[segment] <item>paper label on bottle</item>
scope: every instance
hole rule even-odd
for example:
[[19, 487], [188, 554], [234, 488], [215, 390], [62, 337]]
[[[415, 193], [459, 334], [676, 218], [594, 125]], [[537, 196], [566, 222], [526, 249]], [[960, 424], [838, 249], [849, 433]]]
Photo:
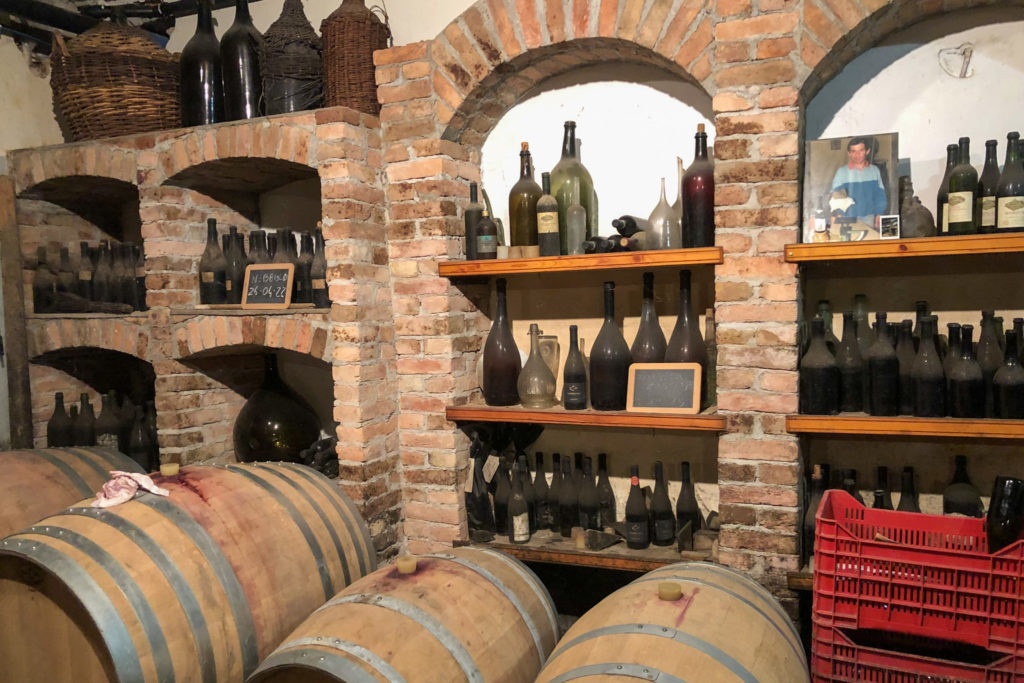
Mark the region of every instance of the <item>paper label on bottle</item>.
[[539, 234], [558, 234], [558, 215], [557, 210], [553, 212], [538, 212], [537, 217]]
[[230, 278], [226, 278], [225, 281], [225, 287], [226, 291], [231, 291], [232, 289], [232, 281]]
[[572, 382], [564, 384], [563, 391], [563, 403], [569, 405], [585, 405], [586, 401], [586, 382]]
[[326, 279], [312, 279], [312, 289], [326, 289]]
[[200, 273], [201, 282], [206, 283], [214, 283], [214, 271], [205, 271]]
[[981, 227], [996, 227], [996, 198], [992, 196], [980, 198], [981, 210]]
[[943, 216], [941, 228], [941, 234], [945, 235], [949, 233], [949, 206], [948, 202], [944, 202], [942, 206], [942, 212]]
[[646, 546], [649, 542], [649, 530], [646, 522], [627, 522], [626, 529], [626, 536], [627, 542], [633, 545], [639, 545]]
[[497, 238], [493, 235], [479, 235], [477, 241], [477, 250], [478, 254], [493, 254], [497, 252]]
[[962, 191], [949, 193], [948, 208], [945, 214], [948, 218], [948, 223], [960, 223], [973, 221], [974, 200], [974, 193], [970, 191]]
[[672, 539], [675, 535], [675, 525], [673, 519], [657, 519], [654, 523], [654, 533], [655, 539], [659, 540]]
[[483, 466], [483, 473], [485, 481], [489, 482], [493, 479], [494, 475], [497, 470], [500, 463], [500, 459], [492, 453], [492, 454], [488, 456]]
[[92, 271], [86, 271], [80, 271], [79, 276], [79, 281], [91, 281], [93, 275]]
[[473, 489], [474, 475], [472, 468], [470, 468], [465, 484], [464, 489], [464, 493], [471, 493]]
[[96, 434], [96, 446], [115, 449], [118, 449], [118, 438], [116, 434], [103, 433], [103, 434]]
[[529, 520], [528, 513], [522, 513], [511, 518], [511, 540], [514, 542], [526, 542], [530, 539]]
[[1024, 197], [1016, 196], [1014, 197], [1000, 197], [997, 201], [997, 229], [1015, 229], [1024, 227]]

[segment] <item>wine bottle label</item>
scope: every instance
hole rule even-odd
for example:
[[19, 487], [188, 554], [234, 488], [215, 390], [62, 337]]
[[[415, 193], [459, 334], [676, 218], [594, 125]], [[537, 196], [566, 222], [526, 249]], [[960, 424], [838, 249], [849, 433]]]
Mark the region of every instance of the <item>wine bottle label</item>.
[[225, 288], [228, 292], [232, 290], [232, 280], [226, 277], [225, 282]]
[[86, 271], [80, 271], [79, 276], [80, 281], [92, 281], [92, 271]]
[[649, 541], [649, 532], [648, 525], [644, 522], [627, 522], [626, 531], [626, 538], [629, 543], [636, 545], [647, 545]]
[[103, 433], [103, 434], [96, 434], [96, 446], [116, 449], [118, 446], [118, 437], [114, 434]]
[[673, 538], [675, 534], [674, 521], [673, 519], [659, 519], [654, 521], [654, 533], [655, 539], [662, 540]]
[[555, 212], [538, 212], [537, 216], [538, 232], [540, 234], [558, 234], [558, 214], [556, 210]]
[[466, 493], [471, 493], [473, 489], [474, 475], [471, 468], [465, 484], [464, 491]]
[[326, 289], [326, 279], [312, 279], [312, 289]]
[[941, 234], [949, 234], [949, 203], [943, 203], [943, 217], [941, 229]]
[[583, 381], [564, 384], [564, 403], [575, 404], [585, 403], [586, 399], [586, 385]]
[[1014, 196], [1016, 197], [1000, 197], [997, 201], [997, 221], [996, 225], [998, 229], [1011, 229], [1024, 227], [1024, 197]]
[[528, 513], [523, 513], [512, 517], [512, 536], [511, 540], [515, 542], [524, 542], [528, 541], [530, 536], [529, 527], [529, 520]]
[[483, 466], [484, 479], [489, 482], [493, 479], [494, 475], [498, 468], [500, 461], [498, 457], [491, 453], [487, 458]]
[[948, 208], [944, 215], [948, 217], [947, 223], [960, 223], [973, 221], [974, 197], [974, 193], [969, 191], [949, 193]]
[[995, 227], [996, 223], [996, 198], [992, 196], [981, 198], [981, 226], [990, 227]]
[[200, 273], [201, 282], [206, 283], [214, 283], [214, 271], [204, 271]]
[[497, 238], [493, 235], [479, 235], [477, 242], [477, 250], [478, 254], [489, 254], [497, 252]]

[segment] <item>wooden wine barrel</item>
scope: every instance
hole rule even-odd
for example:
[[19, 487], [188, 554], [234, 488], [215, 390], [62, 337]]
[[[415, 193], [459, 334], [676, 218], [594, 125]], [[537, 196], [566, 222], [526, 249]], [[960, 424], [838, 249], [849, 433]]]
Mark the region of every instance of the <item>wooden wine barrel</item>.
[[532, 682], [558, 638], [557, 618], [551, 598], [538, 578], [518, 560], [490, 549], [468, 547], [441, 554], [418, 557], [415, 573], [402, 574], [396, 566], [385, 567], [352, 584], [303, 622], [249, 679], [249, 683], [301, 683], [392, 681], [503, 683]]
[[798, 683], [810, 680], [802, 644], [792, 622], [767, 590], [749, 578], [730, 569], [707, 563], [683, 563], [666, 566], [651, 572], [615, 592], [582, 616], [563, 637], [537, 679], [538, 683], [617, 680], [621, 677], [672, 683]]
[[291, 630], [344, 586], [376, 568], [375, 553], [367, 528], [355, 508], [331, 481], [309, 468], [291, 464], [265, 464], [183, 468], [178, 476], [153, 478], [171, 493], [168, 498], [145, 493], [122, 505], [102, 510], [88, 507], [89, 499], [0, 542], [0, 679], [15, 681], [230, 683], [243, 681]]
[[109, 472], [115, 470], [144, 473], [143, 469], [132, 459], [114, 450], [102, 448], [71, 447], [62, 448], [8, 451], [0, 452], [0, 538], [7, 536], [90, 495], [94, 495], [110, 477]]

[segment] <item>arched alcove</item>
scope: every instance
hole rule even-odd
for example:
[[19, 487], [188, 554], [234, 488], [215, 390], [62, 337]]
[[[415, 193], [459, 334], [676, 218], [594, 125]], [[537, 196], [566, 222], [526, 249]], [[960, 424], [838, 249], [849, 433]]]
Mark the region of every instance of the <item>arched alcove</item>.
[[27, 188], [19, 194], [19, 198], [27, 200], [38, 200], [54, 204], [80, 217], [111, 237], [123, 242], [141, 243], [141, 223], [139, 213], [139, 189], [134, 183], [115, 178], [90, 175], [69, 175], [49, 178]]

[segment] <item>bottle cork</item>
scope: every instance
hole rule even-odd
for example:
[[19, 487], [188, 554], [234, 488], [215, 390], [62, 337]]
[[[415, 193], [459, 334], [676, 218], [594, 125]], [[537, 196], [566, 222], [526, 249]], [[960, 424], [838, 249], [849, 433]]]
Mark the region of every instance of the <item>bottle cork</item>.
[[411, 574], [416, 572], [418, 561], [416, 557], [410, 556], [402, 556], [397, 559], [396, 564], [399, 574]]
[[677, 583], [671, 582], [662, 582], [658, 584], [658, 595], [660, 600], [667, 601], [675, 601], [681, 598], [682, 594], [681, 586]]

